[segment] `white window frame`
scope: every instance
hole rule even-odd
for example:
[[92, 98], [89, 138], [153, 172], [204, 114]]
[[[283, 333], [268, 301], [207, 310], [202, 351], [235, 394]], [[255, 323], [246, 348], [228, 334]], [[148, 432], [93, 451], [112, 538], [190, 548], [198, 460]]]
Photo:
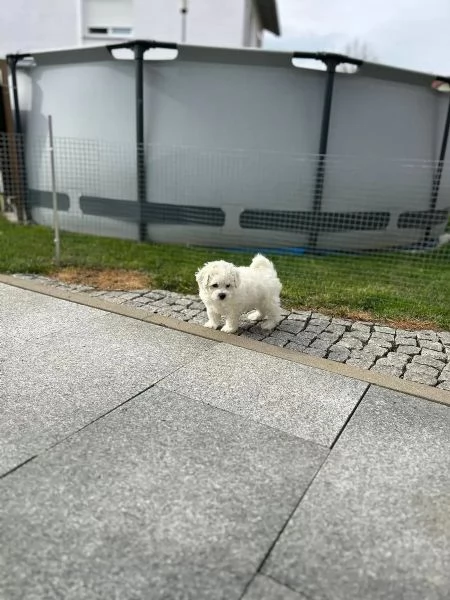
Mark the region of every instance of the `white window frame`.
[[107, 23], [100, 25], [90, 25], [86, 20], [86, 3], [90, 0], [79, 0], [80, 20], [82, 39], [114, 39], [116, 40], [129, 39], [134, 37], [134, 28], [132, 22], [128, 25], [112, 25]]

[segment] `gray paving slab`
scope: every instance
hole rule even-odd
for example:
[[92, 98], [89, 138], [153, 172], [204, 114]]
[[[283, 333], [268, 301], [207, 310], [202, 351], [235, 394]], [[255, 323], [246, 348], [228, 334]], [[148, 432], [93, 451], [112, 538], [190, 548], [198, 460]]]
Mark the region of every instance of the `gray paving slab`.
[[185, 389], [187, 393], [212, 405], [236, 413], [278, 429], [327, 446], [331, 444], [367, 387], [365, 383], [310, 367], [275, 358], [226, 344], [220, 344], [204, 355], [165, 379], [162, 385], [177, 392]]
[[71, 327], [88, 326], [90, 322], [95, 321], [108, 313], [84, 306], [6, 285], [0, 283], [0, 353], [7, 353], [12, 340], [15, 345], [42, 338]]
[[158, 385], [72, 436], [0, 481], [0, 562], [2, 566], [0, 593], [2, 600], [64, 599], [69, 600], [137, 600], [232, 600], [240, 598], [268, 550], [329, 452], [322, 447], [163, 389]]
[[[48, 336], [24, 343], [10, 339], [0, 365], [0, 474], [12, 468], [131, 397], [214, 346], [214, 342], [128, 318], [91, 309], [96, 318], [91, 315], [89, 322], [70, 324]], [[58, 325], [57, 314], [63, 322], [68, 313], [67, 305], [76, 306], [70, 303], [53, 299], [54, 305], [50, 324]], [[45, 329], [45, 319], [42, 315], [39, 324]]]
[[450, 451], [450, 408], [383, 389], [372, 387], [366, 395], [283, 533], [262, 570], [289, 587], [304, 593], [309, 600], [443, 600], [449, 598], [450, 582]]
[[263, 575], [257, 575], [242, 598], [242, 600], [307, 600], [306, 597], [291, 590], [285, 586], [280, 584], [272, 579]]

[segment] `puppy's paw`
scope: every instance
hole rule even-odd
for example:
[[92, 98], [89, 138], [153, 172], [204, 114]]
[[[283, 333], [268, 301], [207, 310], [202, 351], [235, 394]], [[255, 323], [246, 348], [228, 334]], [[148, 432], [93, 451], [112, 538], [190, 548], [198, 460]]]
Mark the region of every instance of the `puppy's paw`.
[[261, 314], [258, 310], [254, 310], [247, 315], [247, 319], [251, 321], [256, 321], [260, 320], [262, 316]]
[[260, 324], [260, 328], [263, 330], [271, 330], [275, 328], [277, 324], [275, 321], [271, 320], [267, 320]]
[[238, 327], [236, 327], [228, 325], [224, 325], [224, 327], [222, 327], [221, 331], [227, 333], [234, 333], [237, 331]]
[[213, 329], [216, 329], [220, 326], [214, 322], [210, 320], [208, 320], [204, 325], [205, 327]]

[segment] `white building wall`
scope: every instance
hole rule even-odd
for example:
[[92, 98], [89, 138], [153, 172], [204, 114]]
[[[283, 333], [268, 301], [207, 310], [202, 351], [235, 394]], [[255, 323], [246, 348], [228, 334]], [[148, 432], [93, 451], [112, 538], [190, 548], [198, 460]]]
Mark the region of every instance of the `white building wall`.
[[[226, 46], [242, 46], [244, 25], [244, 0], [190, 0], [187, 18], [187, 29], [186, 42], [190, 44]], [[181, 21], [179, 0], [135, 0], [135, 17], [136, 37], [140, 37], [168, 41], [181, 42]]]
[[[83, 0], [15, 0], [8, 3], [8, 7], [2, 11], [0, 22], [0, 55], [31, 50], [76, 46], [83, 44], [95, 44], [121, 40], [127, 38], [89, 35], [87, 29], [89, 24], [83, 16]], [[259, 45], [260, 26], [251, 0], [189, 0], [186, 42], [190, 44], [224, 46]], [[180, 0], [133, 0], [132, 33], [130, 37], [166, 41], [181, 42]], [[0, 0], [1, 5], [8, 0]]]
[[0, 55], [25, 51], [33, 49], [57, 48], [67, 46], [75, 46], [81, 43], [80, 37], [81, 29], [79, 6], [78, 0], [0, 0], [1, 11], [0, 22]]

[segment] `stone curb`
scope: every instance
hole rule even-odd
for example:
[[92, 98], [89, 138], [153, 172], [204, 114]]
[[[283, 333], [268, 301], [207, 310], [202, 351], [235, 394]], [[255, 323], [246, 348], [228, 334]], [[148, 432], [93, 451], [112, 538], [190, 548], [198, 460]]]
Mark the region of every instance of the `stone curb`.
[[422, 384], [410, 379], [403, 379], [393, 376], [387, 371], [380, 372], [363, 368], [361, 364], [348, 364], [325, 359], [312, 353], [308, 353], [270, 343], [265, 343], [251, 337], [226, 334], [220, 331], [208, 329], [199, 324], [190, 322], [159, 314], [148, 314], [140, 308], [113, 302], [102, 298], [102, 296], [92, 296], [83, 291], [72, 291], [65, 286], [61, 289], [57, 283], [51, 286], [42, 282], [36, 283], [31, 277], [27, 279], [16, 276], [0, 275], [0, 282], [15, 287], [83, 305], [172, 329], [211, 340], [232, 345], [323, 370], [359, 380], [403, 393], [450, 406], [450, 391], [443, 389]]

